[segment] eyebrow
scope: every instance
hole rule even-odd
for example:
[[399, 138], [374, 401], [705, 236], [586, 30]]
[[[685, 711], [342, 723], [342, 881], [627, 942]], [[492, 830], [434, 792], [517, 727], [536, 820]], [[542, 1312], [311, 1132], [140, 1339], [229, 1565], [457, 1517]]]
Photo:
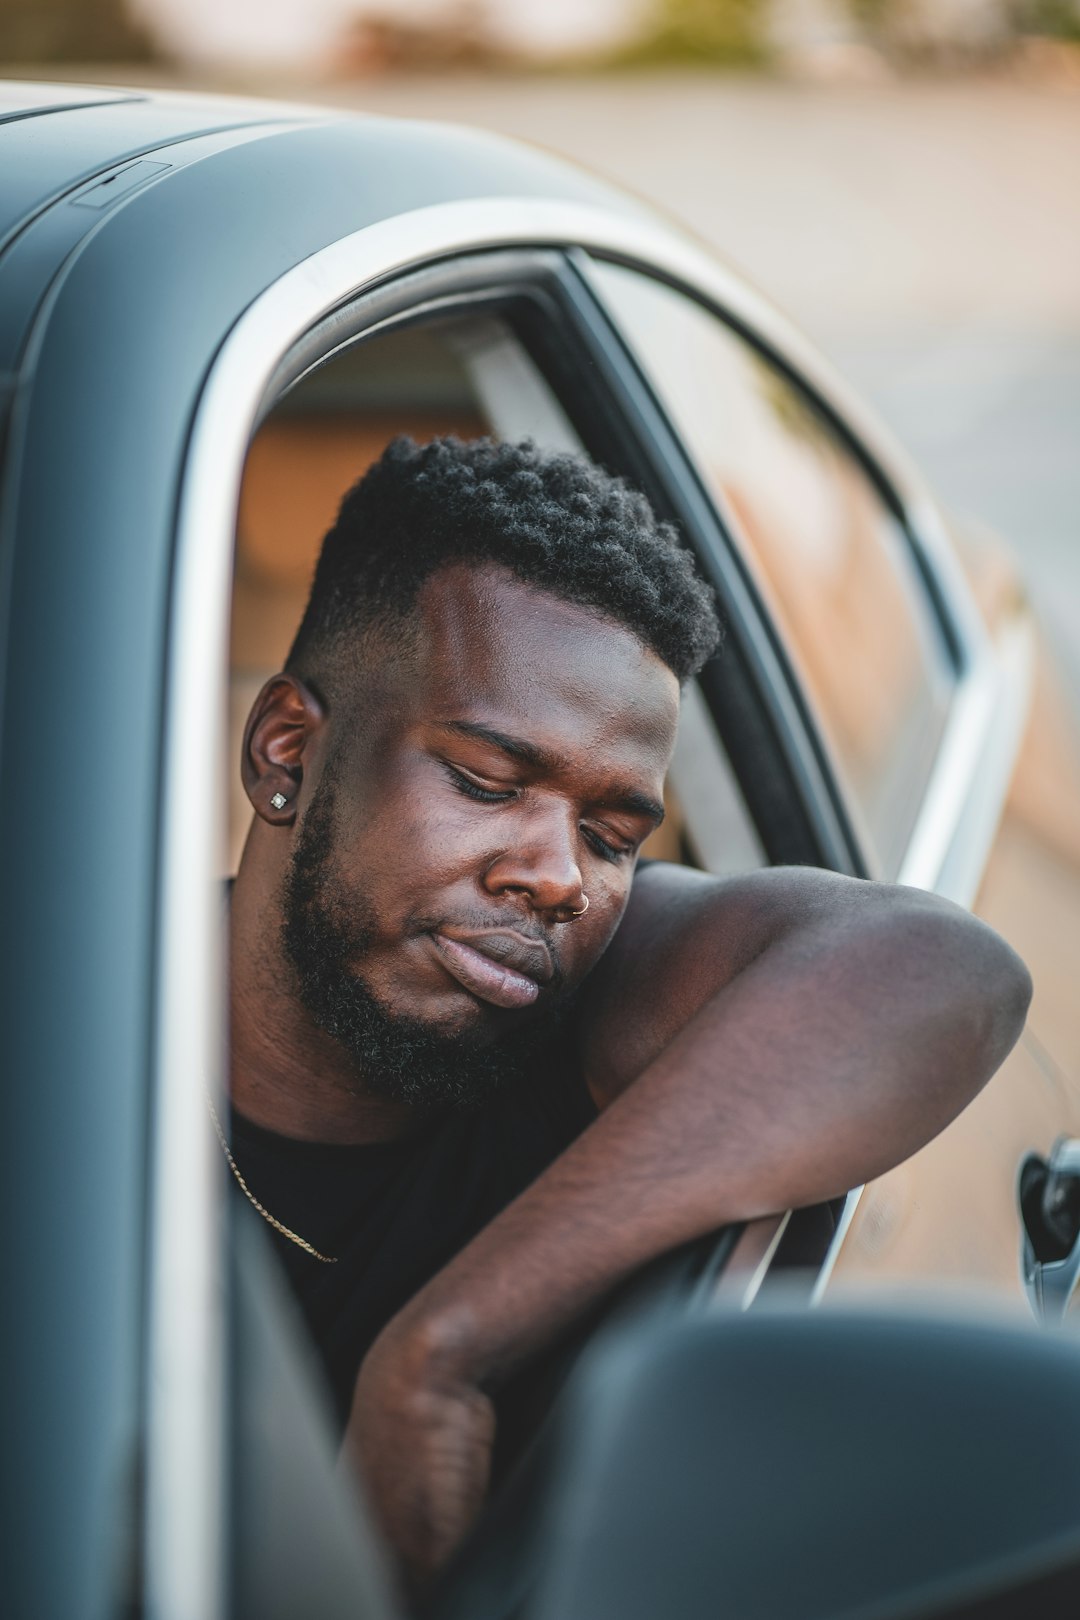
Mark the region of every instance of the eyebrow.
[[[481, 723], [460, 720], [438, 722], [441, 728], [491, 745], [515, 760], [536, 769], [554, 772], [559, 766], [560, 762], [557, 756], [540, 746]], [[665, 812], [663, 804], [636, 789], [621, 789], [603, 801], [607, 807], [648, 818], [658, 826], [664, 820]]]

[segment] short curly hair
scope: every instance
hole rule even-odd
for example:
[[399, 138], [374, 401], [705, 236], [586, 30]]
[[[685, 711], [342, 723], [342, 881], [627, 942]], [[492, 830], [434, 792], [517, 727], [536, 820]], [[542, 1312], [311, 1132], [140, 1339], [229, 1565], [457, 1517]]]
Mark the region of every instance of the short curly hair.
[[544, 452], [529, 440], [519, 443], [440, 437], [422, 445], [398, 436], [344, 497], [335, 523], [324, 539], [309, 600], [286, 666], [298, 672], [352, 647], [372, 629], [408, 619], [423, 583], [441, 568], [456, 562], [503, 565], [521, 580], [628, 628], [685, 682], [719, 646], [720, 632], [711, 589], [700, 578], [671, 525], [659, 521], [643, 495], [578, 454]]

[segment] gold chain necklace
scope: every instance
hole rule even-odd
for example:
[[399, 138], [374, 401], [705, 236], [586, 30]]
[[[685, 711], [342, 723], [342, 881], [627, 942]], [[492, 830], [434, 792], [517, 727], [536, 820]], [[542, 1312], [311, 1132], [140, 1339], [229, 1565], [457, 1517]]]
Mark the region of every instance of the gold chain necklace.
[[206, 1101], [217, 1136], [231, 1171], [241, 1190], [256, 1210], [274, 1229], [321, 1263], [330, 1264], [337, 1263], [337, 1258], [324, 1255], [312, 1245], [278, 1220], [262, 1205], [249, 1188], [234, 1159], [211, 1097], [207, 1092]]

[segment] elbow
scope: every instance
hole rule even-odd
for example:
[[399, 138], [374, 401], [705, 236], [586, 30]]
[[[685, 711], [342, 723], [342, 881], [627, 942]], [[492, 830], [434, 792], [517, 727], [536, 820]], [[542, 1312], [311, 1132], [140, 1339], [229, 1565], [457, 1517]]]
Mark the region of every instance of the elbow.
[[993, 938], [997, 947], [998, 963], [989, 990], [993, 1005], [996, 1040], [1001, 1049], [994, 1066], [1000, 1063], [1016, 1043], [1024, 1027], [1033, 995], [1033, 981], [1026, 963], [1000, 936], [994, 934]]
[[938, 992], [927, 999], [936, 1002], [942, 1024], [953, 1032], [950, 1045], [958, 1076], [965, 1075], [972, 1095], [982, 1087], [1006, 1059], [1022, 1032], [1034, 992], [1031, 974], [1021, 957], [993, 928], [960, 908], [939, 900], [914, 923], [922, 935], [924, 992], [930, 979]]
[[1032, 997], [1032, 978], [1023, 960], [993, 929], [958, 906], [921, 893], [899, 902], [893, 914], [893, 952], [887, 952], [889, 972], [879, 982], [891, 983], [898, 991], [889, 1023], [895, 1061], [897, 1124], [887, 1155], [892, 1163], [916, 1150], [943, 1129], [975, 1099], [1005, 1061], [1022, 1032]]

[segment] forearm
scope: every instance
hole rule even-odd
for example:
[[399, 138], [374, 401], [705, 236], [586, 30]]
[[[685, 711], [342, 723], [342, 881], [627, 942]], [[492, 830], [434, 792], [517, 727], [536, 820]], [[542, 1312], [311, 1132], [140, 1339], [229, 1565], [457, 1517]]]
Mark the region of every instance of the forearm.
[[1021, 1027], [1028, 991], [1026, 976], [1006, 948], [959, 913], [950, 916], [914, 897], [904, 914], [853, 914], [848, 926], [802, 926], [779, 940], [712, 998], [580, 1139], [415, 1298], [402, 1323], [436, 1364], [479, 1383], [496, 1382], [631, 1271], [660, 1252], [732, 1220], [818, 1201], [882, 1172], [934, 1136], [969, 1100], [1001, 1061]]

